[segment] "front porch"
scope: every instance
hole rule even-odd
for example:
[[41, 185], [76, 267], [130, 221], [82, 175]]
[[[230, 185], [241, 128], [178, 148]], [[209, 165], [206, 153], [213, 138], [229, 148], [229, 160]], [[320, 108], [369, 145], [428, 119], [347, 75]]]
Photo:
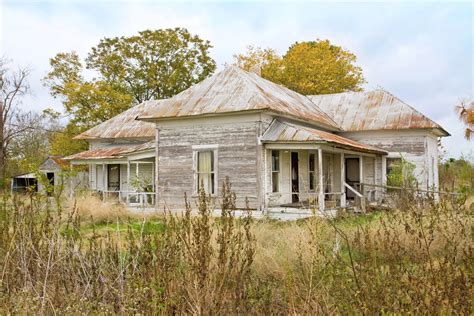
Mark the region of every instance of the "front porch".
[[91, 190], [96, 191], [103, 200], [115, 200], [133, 207], [154, 207], [155, 203], [154, 161], [140, 160], [142, 161], [111, 161], [96, 163], [89, 163], [90, 172], [89, 173], [89, 183]]
[[72, 164], [77, 165], [88, 165], [89, 169], [89, 188], [100, 196], [102, 200], [113, 200], [127, 205], [132, 208], [154, 208], [156, 196], [155, 173], [155, 153], [154, 149], [147, 145], [141, 144], [135, 147], [115, 148], [109, 148], [108, 150], [101, 148], [81, 153], [70, 159]]
[[384, 157], [362, 152], [356, 152], [327, 145], [293, 144], [265, 144], [265, 208], [268, 212], [299, 213], [303, 211], [320, 214], [331, 213], [340, 208], [350, 208], [357, 212], [365, 212], [365, 202], [378, 202], [380, 195], [376, 187], [366, 188], [363, 183], [381, 184], [385, 176], [382, 168]]
[[274, 120], [261, 139], [264, 149], [264, 209], [270, 212], [274, 210], [283, 208], [302, 209], [308, 212], [323, 214], [328, 211], [333, 211], [340, 208], [355, 207], [357, 211], [365, 211], [365, 201], [373, 202], [378, 200], [379, 194], [376, 187], [365, 189], [363, 183], [384, 184], [385, 176], [385, 151], [321, 130], [286, 121]]

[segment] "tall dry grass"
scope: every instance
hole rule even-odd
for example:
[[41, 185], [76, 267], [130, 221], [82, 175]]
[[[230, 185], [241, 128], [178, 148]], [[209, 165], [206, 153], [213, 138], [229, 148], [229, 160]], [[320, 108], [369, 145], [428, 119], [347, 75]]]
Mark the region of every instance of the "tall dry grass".
[[[147, 219], [130, 219], [126, 230], [100, 232], [100, 221], [114, 221], [121, 212], [112, 205], [106, 204], [108, 211], [103, 210], [104, 205], [88, 196], [70, 205], [72, 212], [33, 195], [26, 200], [4, 197], [0, 206], [0, 314], [36, 313], [43, 314], [80, 313], [203, 314], [369, 314], [392, 313], [441, 314], [472, 314], [473, 278], [473, 212], [463, 206], [465, 201], [416, 201], [417, 196], [404, 196], [397, 211], [332, 219], [313, 218], [303, 221], [284, 223], [268, 220], [254, 221], [249, 217], [234, 219], [235, 197], [227, 184], [220, 199], [221, 217], [211, 219], [212, 203], [202, 192], [193, 217], [190, 203], [182, 216], [167, 214], [161, 218], [163, 230], [146, 231]], [[127, 213], [119, 220], [127, 221]]]

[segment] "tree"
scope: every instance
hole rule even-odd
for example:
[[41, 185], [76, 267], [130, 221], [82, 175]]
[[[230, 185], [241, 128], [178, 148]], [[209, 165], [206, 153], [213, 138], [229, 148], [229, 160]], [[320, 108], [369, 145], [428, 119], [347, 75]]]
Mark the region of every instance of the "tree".
[[39, 116], [32, 112], [28, 112], [22, 111], [20, 107], [21, 103], [21, 98], [28, 93], [29, 89], [27, 78], [30, 72], [28, 68], [19, 68], [15, 70], [8, 69], [8, 61], [3, 58], [0, 61], [0, 189], [3, 188], [8, 164], [9, 152], [10, 147], [13, 141], [28, 132], [36, 126], [40, 120]]
[[292, 45], [283, 57], [278, 57], [272, 49], [265, 49], [249, 47], [247, 53], [242, 55], [234, 55], [235, 63], [238, 66], [248, 70], [253, 66], [261, 66], [261, 76], [269, 80], [287, 87], [304, 95], [337, 93], [351, 91], [358, 91], [362, 90], [362, 85], [365, 81], [361, 68], [355, 65], [356, 60], [356, 56], [352, 53], [338, 46], [333, 45], [327, 40], [318, 40], [315, 41], [296, 43]]
[[240, 68], [247, 71], [257, 73], [258, 75], [262, 75], [262, 70], [268, 72], [271, 67], [274, 67], [280, 63], [282, 58], [278, 55], [274, 49], [269, 48], [263, 49], [259, 47], [255, 47], [251, 45], [247, 46], [247, 50], [246, 54], [234, 54], [234, 64]]
[[53, 96], [62, 98], [65, 110], [71, 117], [71, 123], [88, 128], [112, 117], [122, 112], [131, 106], [147, 100], [168, 98], [186, 89], [193, 84], [202, 80], [215, 70], [215, 62], [209, 55], [210, 43], [190, 33], [185, 28], [140, 31], [137, 36], [108, 38], [103, 38], [97, 46], [92, 48], [85, 61], [86, 69], [90, 70], [97, 74], [97, 78], [90, 80], [85, 80], [83, 75], [84, 67], [77, 53], [60, 53], [50, 60], [51, 70], [44, 79], [45, 84], [49, 87]]
[[48, 119], [40, 114], [31, 112], [29, 118], [39, 123], [37, 125], [30, 128], [27, 133], [23, 133], [13, 139], [8, 148], [8, 158], [7, 175], [13, 175], [32, 171], [37, 169], [42, 162], [49, 156], [49, 138], [53, 127]]
[[456, 109], [458, 113], [459, 117], [460, 120], [464, 123], [466, 127], [465, 132], [465, 137], [467, 140], [471, 140], [474, 133], [474, 100], [468, 101], [464, 100], [463, 99], [457, 107], [456, 105]]

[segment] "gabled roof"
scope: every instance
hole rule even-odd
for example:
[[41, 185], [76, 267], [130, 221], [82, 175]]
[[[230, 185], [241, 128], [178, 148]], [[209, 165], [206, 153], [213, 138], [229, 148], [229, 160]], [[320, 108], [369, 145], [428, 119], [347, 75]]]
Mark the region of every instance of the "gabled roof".
[[68, 161], [64, 160], [63, 156], [48, 156], [41, 164], [39, 167], [39, 170], [44, 170], [63, 169], [67, 169], [70, 165]]
[[386, 91], [378, 88], [377, 90], [365, 92], [350, 92], [335, 94], [320, 95], [308, 96], [315, 104], [329, 115], [346, 131], [385, 130], [412, 129], [437, 129], [443, 137], [450, 134], [439, 125], [412, 107]]
[[152, 141], [144, 143], [131, 145], [113, 146], [108, 146], [86, 151], [74, 154], [63, 159], [70, 160], [90, 160], [113, 159], [118, 159], [123, 158], [129, 154], [151, 150], [155, 147], [155, 143]]
[[360, 151], [381, 154], [387, 154], [387, 152], [381, 149], [372, 146], [359, 143], [353, 140], [349, 139], [327, 132], [287, 122], [283, 122], [279, 120], [274, 120], [265, 132], [261, 139], [265, 143], [273, 142], [288, 143], [325, 143], [334, 144], [344, 148]]
[[248, 111], [269, 111], [294, 118], [311, 122], [330, 130], [340, 130], [339, 126], [325, 113], [314, 104], [305, 96], [264, 79], [257, 75], [233, 66], [229, 66], [222, 71], [210, 77], [169, 99], [164, 100], [156, 106], [151, 108], [143, 114], [139, 115], [139, 119], [151, 121], [174, 118]]
[[110, 119], [82, 133], [73, 139], [96, 139], [132, 138], [137, 138], [154, 137], [155, 133], [155, 127], [153, 123], [136, 120], [137, 116], [147, 112], [151, 111], [160, 104], [163, 100], [150, 100], [152, 101], [147, 101], [133, 107]]

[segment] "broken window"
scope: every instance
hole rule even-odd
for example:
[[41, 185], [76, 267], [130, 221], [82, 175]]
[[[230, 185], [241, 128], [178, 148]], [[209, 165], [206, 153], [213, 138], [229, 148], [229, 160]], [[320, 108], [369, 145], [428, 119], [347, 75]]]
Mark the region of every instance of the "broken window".
[[272, 192], [279, 192], [279, 184], [280, 164], [280, 152], [277, 150], [272, 150]]

